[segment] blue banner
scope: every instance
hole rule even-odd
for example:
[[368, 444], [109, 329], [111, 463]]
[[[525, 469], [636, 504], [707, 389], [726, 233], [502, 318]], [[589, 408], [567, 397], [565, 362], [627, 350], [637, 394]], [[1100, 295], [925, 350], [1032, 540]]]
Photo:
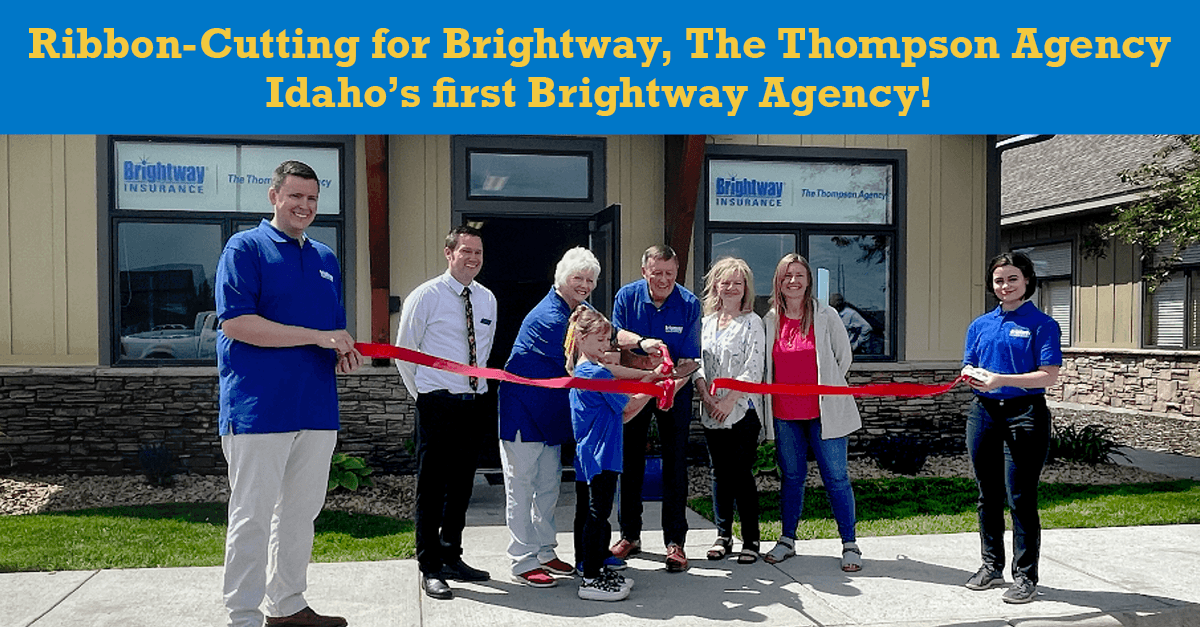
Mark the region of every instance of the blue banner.
[[1130, 6], [1120, 12], [1092, 3], [900, 3], [693, 2], [507, 3], [210, 3], [161, 1], [128, 3], [26, 3], [6, 10], [0, 54], [8, 85], [1, 133], [200, 134], [432, 134], [455, 133], [737, 134], [786, 133], [944, 134], [1196, 132], [1195, 77], [1200, 67], [1194, 3], [1156, 3], [1152, 11]]

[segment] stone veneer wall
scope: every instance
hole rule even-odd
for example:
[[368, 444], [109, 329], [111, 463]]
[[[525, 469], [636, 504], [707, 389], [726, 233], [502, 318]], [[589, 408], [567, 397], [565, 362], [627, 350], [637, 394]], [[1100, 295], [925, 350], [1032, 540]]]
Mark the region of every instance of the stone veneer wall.
[[[0, 473], [57, 474], [138, 474], [137, 453], [143, 444], [163, 442], [196, 474], [224, 474], [225, 465], [217, 432], [217, 380], [214, 368], [0, 368], [0, 434]], [[414, 405], [393, 368], [366, 368], [353, 375], [338, 378], [342, 427], [337, 450], [365, 458], [371, 466], [382, 472], [403, 473], [416, 470], [410, 450], [414, 427]], [[859, 398], [865, 428], [851, 436], [851, 455], [861, 455], [873, 438], [905, 432], [927, 438], [938, 452], [963, 452], [963, 412], [970, 395], [962, 386], [943, 396], [917, 399]], [[881, 382], [945, 383], [957, 375], [957, 364], [916, 367], [904, 364], [866, 364], [851, 371], [851, 385]], [[692, 432], [694, 443], [703, 452], [703, 434], [696, 419]]]
[[1058, 384], [1048, 392], [1052, 398], [1066, 402], [1134, 410], [1194, 416], [1200, 415], [1200, 353], [1153, 350], [1106, 350], [1069, 348], [1064, 350], [1064, 363]]

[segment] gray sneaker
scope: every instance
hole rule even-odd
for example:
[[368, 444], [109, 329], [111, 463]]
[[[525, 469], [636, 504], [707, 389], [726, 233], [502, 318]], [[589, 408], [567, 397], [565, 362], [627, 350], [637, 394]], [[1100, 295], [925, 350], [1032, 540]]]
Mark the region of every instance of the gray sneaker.
[[591, 580], [586, 579], [582, 581], [578, 590], [578, 595], [581, 599], [599, 601], [619, 601], [628, 597], [631, 589], [622, 587], [616, 580], [602, 576]]
[[1035, 600], [1037, 596], [1036, 584], [1027, 578], [1019, 577], [1011, 587], [1003, 593], [1002, 600], [1007, 603], [1014, 604], [1022, 604], [1031, 602]]
[[1002, 572], [985, 564], [972, 576], [965, 582], [965, 587], [972, 590], [985, 590], [993, 587], [1005, 585], [1006, 583]]

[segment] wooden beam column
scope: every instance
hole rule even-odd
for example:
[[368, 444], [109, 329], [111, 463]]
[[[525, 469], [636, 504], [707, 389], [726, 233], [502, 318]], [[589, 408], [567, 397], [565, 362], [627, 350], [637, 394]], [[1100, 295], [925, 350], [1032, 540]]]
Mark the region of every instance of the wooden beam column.
[[679, 269], [678, 282], [683, 283], [686, 279], [698, 196], [700, 188], [705, 150], [705, 135], [674, 135], [665, 137], [664, 156], [665, 160], [664, 215], [666, 243], [674, 249], [679, 259]]
[[[371, 303], [371, 342], [391, 344], [389, 307], [390, 285], [390, 252], [388, 155], [386, 135], [366, 135], [365, 141], [368, 213], [368, 233]], [[374, 360], [377, 365], [387, 365], [388, 360]]]

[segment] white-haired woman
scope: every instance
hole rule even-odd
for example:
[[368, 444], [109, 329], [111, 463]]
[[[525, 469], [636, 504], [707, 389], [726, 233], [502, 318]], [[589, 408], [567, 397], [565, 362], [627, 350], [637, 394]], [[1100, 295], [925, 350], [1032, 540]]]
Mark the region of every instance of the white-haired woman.
[[[499, 387], [499, 431], [502, 466], [507, 497], [506, 520], [512, 538], [508, 548], [514, 581], [536, 587], [555, 586], [555, 575], [572, 575], [576, 568], [557, 557], [555, 514], [561, 482], [561, 446], [574, 443], [568, 391], [502, 383]], [[574, 309], [590, 296], [600, 272], [600, 265], [593, 253], [581, 246], [567, 251], [557, 265], [554, 284], [545, 297], [524, 319], [505, 368], [510, 373], [532, 378], [562, 377], [566, 366], [564, 342], [570, 317]]]
[[702, 356], [696, 382], [702, 397], [701, 420], [709, 449], [712, 480], [712, 497], [718, 536], [706, 556], [711, 560], [724, 559], [732, 550], [732, 528], [735, 504], [742, 522], [742, 547], [737, 560], [744, 565], [758, 560], [760, 539], [758, 494], [753, 471], [761, 426], [758, 412], [762, 405], [761, 395], [725, 390], [715, 395], [709, 395], [708, 382], [716, 378], [731, 378], [756, 383], [763, 381], [765, 334], [762, 320], [753, 310], [754, 294], [753, 273], [744, 260], [726, 257], [715, 262], [706, 277], [702, 301], [703, 313], [701, 333]]

